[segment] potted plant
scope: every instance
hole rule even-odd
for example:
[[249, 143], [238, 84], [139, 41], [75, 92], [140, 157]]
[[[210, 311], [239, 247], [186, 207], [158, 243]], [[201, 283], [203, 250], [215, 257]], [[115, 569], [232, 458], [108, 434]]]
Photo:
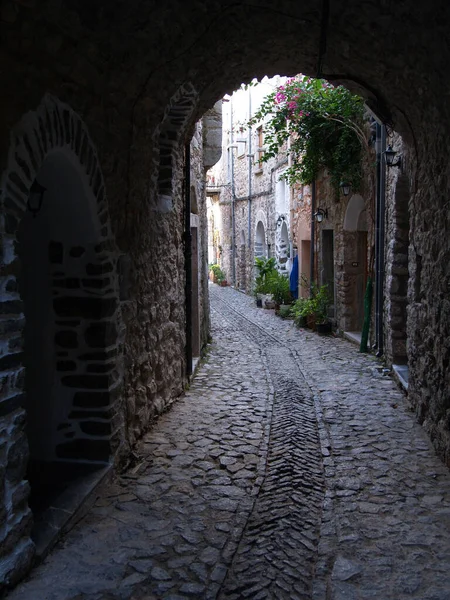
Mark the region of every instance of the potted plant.
[[288, 306], [292, 303], [292, 298], [291, 293], [289, 287], [289, 279], [284, 275], [277, 271], [270, 275], [268, 281], [270, 293], [272, 294], [272, 297], [276, 305], [276, 310], [279, 310], [281, 306]]
[[278, 316], [283, 319], [291, 319], [293, 318], [292, 305], [280, 305], [280, 310], [279, 308]]
[[210, 278], [213, 282], [218, 284], [219, 285], [224, 286], [228, 285], [226, 279], [225, 273], [224, 272], [218, 264], [211, 264], [210, 267]]
[[331, 332], [331, 323], [328, 318], [328, 309], [330, 302], [330, 297], [327, 285], [318, 286], [314, 284], [312, 287], [312, 292], [309, 298], [299, 298], [294, 305], [294, 317], [295, 323], [299, 326], [306, 326], [312, 329], [317, 329], [318, 333], [323, 334]]
[[271, 279], [277, 271], [275, 267], [275, 258], [255, 257], [255, 266], [257, 270], [257, 274], [255, 278], [255, 282], [253, 290], [253, 293], [256, 299], [257, 306], [264, 306], [270, 294]]
[[307, 307], [309, 299], [303, 297], [299, 297], [294, 303], [292, 308], [292, 312], [294, 317], [294, 323], [299, 327], [306, 327], [307, 325], [306, 315], [309, 309]]
[[218, 283], [218, 276], [224, 273], [222, 271], [220, 265], [214, 263], [209, 265], [210, 269], [209, 273], [210, 279], [210, 280], [214, 282], [214, 283]]
[[320, 335], [325, 335], [331, 332], [331, 323], [328, 317], [328, 313], [329, 305], [331, 300], [327, 284], [313, 288], [313, 292], [315, 303], [315, 315], [317, 331]]

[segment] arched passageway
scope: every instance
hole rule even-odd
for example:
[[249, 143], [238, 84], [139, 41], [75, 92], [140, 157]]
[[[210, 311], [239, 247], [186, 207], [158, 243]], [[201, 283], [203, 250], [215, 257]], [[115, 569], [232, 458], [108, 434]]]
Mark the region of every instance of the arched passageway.
[[[1, 168], [4, 241], [1, 271], [5, 322], [21, 331], [22, 307], [14, 284], [18, 267], [14, 246], [17, 222], [21, 219], [30, 186], [51, 146], [68, 144], [76, 149], [98, 201], [99, 218], [107, 220], [106, 191], [114, 234], [126, 259], [132, 285], [120, 293], [126, 315], [127, 358], [125, 367], [128, 437], [132, 444], [152, 420], [185, 386], [185, 319], [183, 145], [196, 120], [221, 97], [256, 76], [302, 73], [322, 76], [362, 94], [378, 117], [403, 136], [404, 145], [401, 169], [410, 182], [410, 210], [408, 312], [407, 330], [410, 373], [409, 398], [418, 409], [442, 457], [450, 463], [450, 436], [446, 414], [448, 405], [450, 320], [448, 302], [450, 252], [447, 203], [450, 189], [450, 170], [445, 150], [450, 132], [449, 83], [444, 77], [450, 57], [450, 50], [445, 42], [450, 23], [446, 0], [364, 3], [353, 0], [284, 2], [275, 6], [262, 2], [232, 4], [223, 0], [213, 3], [120, 3], [106, 8], [100, 3], [87, 7], [77, 3], [8, 3], [2, 14], [3, 86], [9, 93], [2, 105]], [[2, 391], [0, 416], [9, 432], [8, 453], [24, 447], [20, 421], [22, 360], [8, 343], [18, 336], [6, 334], [2, 341], [8, 349], [1, 362], [7, 383]], [[33, 160], [27, 157], [25, 169], [12, 160], [17, 139], [26, 150], [31, 140], [14, 126], [37, 105], [48, 89], [58, 94], [66, 109], [43, 111], [35, 122], [40, 141], [31, 141]], [[177, 105], [177, 92], [186, 85], [195, 91], [191, 105], [181, 117], [170, 110]], [[9, 494], [21, 484], [24, 461], [4, 479]], [[87, 144], [83, 128], [66, 105], [75, 107], [94, 138]], [[4, 507], [8, 528], [24, 506]], [[13, 556], [10, 529], [6, 529], [4, 549]], [[307, 256], [308, 237], [302, 237], [302, 255]], [[162, 126], [168, 114], [175, 129]], [[20, 558], [22, 566], [29, 561], [24, 549]], [[40, 35], [29, 35], [39, 23]], [[22, 539], [26, 539], [28, 529], [24, 526]]]

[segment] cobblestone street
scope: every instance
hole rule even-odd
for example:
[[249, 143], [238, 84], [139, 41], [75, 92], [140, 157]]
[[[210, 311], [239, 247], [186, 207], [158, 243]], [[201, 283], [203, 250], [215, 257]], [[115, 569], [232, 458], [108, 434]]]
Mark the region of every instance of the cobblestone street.
[[229, 288], [210, 285], [213, 342], [188, 393], [163, 415], [137, 448], [138, 464], [102, 492], [94, 507], [59, 544], [39, 568], [7, 597], [11, 600], [179, 600], [184, 599], [401, 600], [450, 600], [450, 476], [415, 419], [404, 396], [390, 376], [383, 376], [375, 357], [360, 354], [357, 347], [339, 338], [318, 336], [255, 306], [253, 299]]

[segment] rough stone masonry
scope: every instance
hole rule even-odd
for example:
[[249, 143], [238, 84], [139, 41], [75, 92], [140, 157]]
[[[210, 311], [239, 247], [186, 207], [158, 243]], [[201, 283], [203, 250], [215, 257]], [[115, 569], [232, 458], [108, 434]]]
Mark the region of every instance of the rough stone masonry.
[[[26, 206], [34, 183], [46, 172], [49, 203], [34, 220], [35, 230], [44, 233], [42, 222], [53, 223], [63, 205], [76, 217], [79, 206], [88, 216], [96, 243], [110, 242], [114, 248], [112, 280], [119, 282], [114, 296], [121, 301], [111, 314], [96, 313], [99, 319], [117, 318], [120, 351], [111, 374], [77, 373], [76, 386], [87, 392], [113, 390], [118, 373], [122, 390], [116, 404], [112, 397], [105, 403], [124, 425], [110, 435], [109, 461], [127, 451], [147, 428], [155, 413], [183, 391], [186, 380], [185, 347], [185, 285], [183, 183], [184, 179], [183, 148], [192, 135], [194, 123], [226, 93], [257, 76], [294, 73], [317, 74], [347, 85], [365, 97], [376, 114], [400, 133], [404, 141], [403, 174], [409, 180], [408, 313], [407, 333], [410, 374], [409, 397], [441, 457], [449, 464], [449, 402], [450, 278], [447, 144], [450, 125], [446, 72], [450, 53], [445, 42], [450, 18], [447, 3], [441, 0], [418, 4], [410, 0], [401, 3], [342, 1], [282, 1], [275, 7], [262, 1], [234, 4], [226, 0], [178, 2], [96, 3], [20, 0], [2, 0], [0, 7], [0, 64], [2, 76], [0, 155], [2, 220], [1, 305], [0, 489], [2, 585], [16, 581], [30, 564], [33, 549], [29, 539], [31, 521], [25, 480], [27, 461], [26, 406], [30, 396], [25, 393], [28, 368], [19, 341], [29, 321], [20, 282], [30, 255], [20, 258], [20, 228], [31, 215]], [[59, 190], [56, 164], [63, 165], [80, 191], [76, 198]], [[55, 340], [46, 338], [52, 353], [56, 354]], [[56, 357], [48, 367], [50, 373], [56, 364]], [[87, 230], [79, 228], [80, 239]]]

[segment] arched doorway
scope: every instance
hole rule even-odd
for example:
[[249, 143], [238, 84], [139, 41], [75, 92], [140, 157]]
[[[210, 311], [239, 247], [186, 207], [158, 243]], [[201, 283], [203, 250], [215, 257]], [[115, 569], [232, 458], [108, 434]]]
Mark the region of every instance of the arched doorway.
[[254, 252], [255, 257], [267, 257], [267, 245], [266, 238], [265, 229], [264, 225], [262, 221], [258, 221], [256, 229], [255, 239]]
[[17, 233], [19, 258], [22, 266], [19, 282], [20, 292], [24, 303], [25, 329], [24, 335], [25, 395], [24, 406], [27, 412], [27, 433], [30, 455], [28, 475], [31, 486], [30, 507], [37, 510], [44, 508], [67, 481], [80, 472], [85, 471], [87, 463], [108, 462], [111, 447], [105, 437], [111, 434], [111, 425], [104, 415], [80, 420], [74, 413], [96, 398], [91, 386], [106, 389], [106, 374], [114, 369], [114, 363], [81, 358], [104, 344], [98, 337], [105, 335], [113, 341], [117, 334], [116, 325], [107, 319], [114, 311], [117, 300], [113, 297], [106, 301], [100, 298], [108, 278], [108, 268], [97, 264], [96, 246], [99, 242], [99, 224], [93, 193], [81, 176], [70, 153], [58, 149], [46, 157], [35, 179], [45, 188], [42, 208], [35, 218], [29, 211], [24, 214]]
[[364, 297], [368, 271], [367, 255], [368, 251], [367, 245], [368, 229], [366, 208], [364, 199], [356, 193], [349, 200], [345, 214], [343, 229], [343, 253], [344, 259], [343, 278], [344, 284], [341, 290], [341, 326], [344, 331], [357, 335], [361, 332], [364, 318]]
[[[28, 114], [18, 126], [19, 133], [10, 149], [8, 166], [2, 177], [6, 191], [3, 248], [8, 275], [9, 294], [2, 296], [2, 313], [8, 310], [12, 331], [22, 334], [23, 346], [10, 344], [10, 334], [3, 329], [1, 343], [8, 344], [10, 413], [2, 416], [11, 422], [11, 441], [16, 447], [14, 477], [7, 482], [11, 491], [22, 488], [20, 506], [11, 505], [11, 513], [6, 519], [17, 519], [20, 512], [29, 517], [29, 528], [23, 527], [22, 544], [28, 543], [32, 520], [29, 505], [40, 530], [34, 529], [34, 535], [39, 537], [38, 551], [42, 553], [82, 500], [83, 492], [78, 488], [79, 496], [55, 513], [59, 499], [75, 481], [80, 485], [81, 479], [99, 469], [103, 474], [125, 443], [121, 397], [123, 372], [122, 357], [122, 325], [119, 301], [118, 254], [111, 232], [102, 175], [94, 148], [82, 122], [70, 108], [51, 96], [46, 96], [36, 112]], [[32, 494], [24, 493], [24, 483], [28, 478]]]
[[284, 273], [289, 274], [290, 270], [290, 249], [288, 228], [286, 223], [284, 220], [281, 225], [279, 236], [279, 240], [277, 256], [280, 271]]

